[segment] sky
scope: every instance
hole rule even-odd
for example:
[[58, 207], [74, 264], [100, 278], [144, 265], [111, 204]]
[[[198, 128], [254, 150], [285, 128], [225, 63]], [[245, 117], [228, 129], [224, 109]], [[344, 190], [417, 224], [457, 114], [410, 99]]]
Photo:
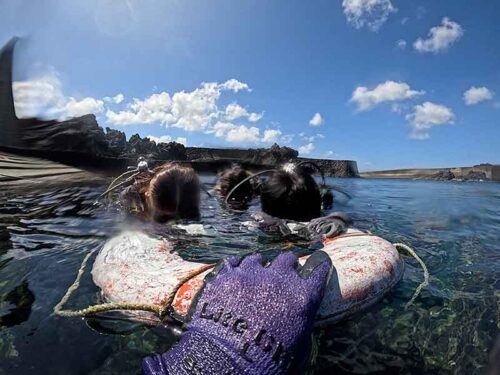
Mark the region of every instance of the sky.
[[101, 126], [118, 129], [130, 136], [137, 133], [157, 141], [175, 140], [190, 146], [219, 147], [268, 147], [274, 143], [295, 148], [305, 157], [357, 160], [360, 171], [402, 168], [467, 166], [487, 162], [500, 165], [500, 0], [312, 0], [308, 1], [288, 0], [84, 0], [0, 0], [0, 44], [6, 43], [14, 34], [21, 37], [15, 54], [14, 89], [16, 111], [19, 117], [37, 116], [62, 119], [94, 112]]

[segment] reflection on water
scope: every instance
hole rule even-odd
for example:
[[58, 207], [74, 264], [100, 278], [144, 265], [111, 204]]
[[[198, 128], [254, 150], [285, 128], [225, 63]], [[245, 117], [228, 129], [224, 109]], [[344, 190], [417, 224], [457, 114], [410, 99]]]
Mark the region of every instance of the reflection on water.
[[[385, 299], [368, 310], [320, 332], [319, 353], [314, 373], [434, 373], [480, 374], [485, 372], [488, 354], [499, 331], [500, 244], [500, 184], [478, 184], [420, 181], [330, 179], [331, 183], [350, 193], [352, 200], [339, 193], [335, 208], [352, 214], [357, 227], [370, 230], [391, 241], [409, 243], [425, 261], [431, 274], [430, 284], [411, 308], [405, 311], [404, 306], [423, 277], [417, 264], [408, 258], [404, 278]], [[165, 351], [176, 341], [170, 330], [159, 327], [153, 329], [121, 319], [119, 315], [91, 320], [58, 318], [51, 311], [73, 280], [84, 255], [130, 224], [119, 213], [91, 205], [105, 186], [73, 188], [40, 192], [0, 192], [0, 373], [61, 374], [140, 374], [140, 361], [146, 354]], [[202, 222], [209, 227], [209, 235], [193, 240], [178, 240], [177, 251], [186, 259], [211, 262], [230, 254], [240, 254], [258, 250], [273, 255], [284, 245], [246, 231], [239, 223], [249, 219], [249, 213], [233, 213], [222, 210], [215, 198], [203, 199]], [[98, 292], [87, 272], [71, 303], [74, 308], [97, 302]], [[311, 250], [295, 248], [300, 254]], [[254, 212], [259, 208], [254, 204], [249, 211]]]

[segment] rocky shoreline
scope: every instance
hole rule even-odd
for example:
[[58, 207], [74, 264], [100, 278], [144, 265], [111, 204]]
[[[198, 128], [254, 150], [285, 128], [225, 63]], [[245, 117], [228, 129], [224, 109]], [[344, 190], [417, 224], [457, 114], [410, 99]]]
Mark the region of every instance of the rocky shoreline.
[[297, 150], [275, 144], [268, 148], [233, 149], [193, 147], [186, 147], [178, 142], [158, 143], [134, 133], [127, 141], [125, 133], [115, 129], [108, 128], [104, 129], [98, 124], [95, 116], [90, 114], [64, 121], [44, 121], [36, 118], [26, 119], [16, 119], [16, 129], [17, 137], [9, 144], [0, 146], [5, 151], [44, 158], [90, 170], [114, 173], [136, 163], [139, 157], [145, 157], [152, 166], [168, 161], [174, 161], [190, 163], [200, 172], [215, 173], [235, 162], [243, 164], [247, 168], [255, 170], [267, 169], [292, 160], [310, 160], [321, 166], [326, 176], [347, 177], [358, 177], [356, 161], [299, 158]]
[[484, 164], [477, 165], [470, 167], [442, 168], [422, 169], [406, 169], [366, 172], [360, 173], [360, 177], [371, 178], [385, 178], [408, 179], [420, 179], [440, 181], [478, 182], [487, 181], [500, 181], [500, 165]]

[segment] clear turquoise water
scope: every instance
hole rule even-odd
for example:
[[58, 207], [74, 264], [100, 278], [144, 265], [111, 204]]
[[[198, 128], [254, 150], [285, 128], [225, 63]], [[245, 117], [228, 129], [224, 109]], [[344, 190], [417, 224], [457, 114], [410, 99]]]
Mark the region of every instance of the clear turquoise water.
[[[335, 209], [350, 213], [359, 228], [368, 229], [388, 240], [409, 243], [425, 261], [431, 274], [430, 285], [406, 312], [404, 306], [423, 277], [416, 262], [408, 258], [404, 278], [388, 296], [368, 310], [319, 332], [319, 352], [313, 373], [444, 374], [485, 374], [490, 349], [499, 333], [500, 263], [500, 184], [356, 179], [330, 179], [329, 182], [349, 192], [352, 200], [339, 193]], [[154, 352], [166, 351], [176, 339], [166, 328], [152, 329], [136, 323], [129, 323], [118, 318], [89, 320], [60, 318], [53, 315], [52, 310], [73, 280], [85, 254], [100, 245], [123, 227], [124, 218], [116, 212], [91, 206], [105, 186], [91, 186], [42, 192], [0, 191], [0, 374], [139, 374], [142, 357]], [[240, 229], [239, 223], [249, 215], [224, 212], [215, 199], [204, 199], [202, 222], [213, 227], [212, 235], [178, 243], [178, 250], [182, 257], [210, 262], [229, 254], [260, 250], [275, 253], [283, 245]], [[87, 272], [71, 303], [72, 307], [84, 306], [97, 301], [98, 291]], [[295, 248], [300, 253], [308, 252], [308, 248]], [[259, 208], [255, 204], [249, 211], [253, 212]]]

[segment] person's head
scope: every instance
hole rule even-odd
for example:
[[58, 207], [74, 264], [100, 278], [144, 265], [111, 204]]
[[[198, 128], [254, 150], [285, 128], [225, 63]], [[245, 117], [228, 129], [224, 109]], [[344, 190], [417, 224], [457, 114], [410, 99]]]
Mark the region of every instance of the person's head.
[[[219, 176], [216, 187], [222, 198], [226, 198], [233, 188], [241, 182], [250, 176], [249, 172], [239, 166], [234, 166], [223, 171]], [[254, 196], [254, 187], [251, 180], [247, 180], [240, 185], [231, 195], [228, 200], [228, 204], [233, 205], [247, 205]]]
[[319, 188], [316, 182], [308, 170], [302, 166], [297, 166], [291, 163], [289, 163], [273, 172], [267, 180], [261, 185], [261, 208], [265, 213], [278, 218], [300, 221], [308, 221], [321, 215], [321, 197]]
[[198, 177], [192, 168], [170, 163], [168, 163], [156, 169], [154, 175], [149, 182], [145, 194], [146, 203], [151, 216], [155, 221], [162, 222], [175, 218], [188, 219], [199, 218], [200, 185]]

